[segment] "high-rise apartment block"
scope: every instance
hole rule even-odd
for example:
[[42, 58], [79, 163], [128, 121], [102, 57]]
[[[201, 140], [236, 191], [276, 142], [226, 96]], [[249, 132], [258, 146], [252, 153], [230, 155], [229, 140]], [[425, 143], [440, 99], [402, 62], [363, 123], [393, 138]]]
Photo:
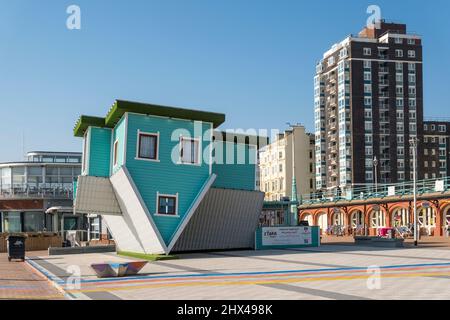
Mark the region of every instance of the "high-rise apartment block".
[[[342, 189], [361, 184], [392, 183], [410, 180], [412, 175], [412, 150], [411, 139], [422, 138], [423, 130], [422, 40], [420, 36], [407, 33], [406, 25], [381, 21], [373, 28], [367, 27], [356, 36], [351, 35], [325, 53], [322, 60], [318, 63], [314, 80], [315, 102], [316, 189]], [[422, 147], [419, 143], [418, 158], [422, 163]]]

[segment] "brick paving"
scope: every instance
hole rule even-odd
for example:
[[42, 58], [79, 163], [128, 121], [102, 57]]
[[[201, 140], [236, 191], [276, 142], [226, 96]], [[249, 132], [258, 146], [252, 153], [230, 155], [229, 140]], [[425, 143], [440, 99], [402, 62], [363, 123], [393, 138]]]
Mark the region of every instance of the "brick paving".
[[64, 299], [64, 295], [53, 286], [47, 279], [32, 268], [25, 262], [13, 261], [9, 263], [7, 253], [0, 253], [0, 299], [5, 300], [59, 300]]

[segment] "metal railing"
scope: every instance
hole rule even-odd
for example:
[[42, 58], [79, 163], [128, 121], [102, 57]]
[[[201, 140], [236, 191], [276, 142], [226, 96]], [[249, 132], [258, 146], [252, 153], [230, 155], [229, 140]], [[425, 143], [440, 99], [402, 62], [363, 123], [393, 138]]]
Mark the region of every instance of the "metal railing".
[[37, 186], [34, 184], [18, 184], [10, 186], [2, 186], [0, 190], [0, 198], [7, 199], [20, 198], [54, 198], [73, 199], [73, 184], [44, 184], [44, 183]]
[[[300, 204], [304, 205], [326, 203], [341, 201], [363, 200], [374, 199], [381, 199], [391, 197], [400, 197], [413, 195], [413, 182], [411, 181], [393, 184], [369, 184], [361, 186], [355, 185], [347, 189], [342, 190], [336, 189], [313, 193], [300, 196]], [[446, 178], [421, 180], [417, 182], [417, 191], [418, 195], [421, 195], [433, 193], [440, 193], [450, 191], [450, 177], [444, 177]], [[437, 180], [441, 183], [438, 188]]]

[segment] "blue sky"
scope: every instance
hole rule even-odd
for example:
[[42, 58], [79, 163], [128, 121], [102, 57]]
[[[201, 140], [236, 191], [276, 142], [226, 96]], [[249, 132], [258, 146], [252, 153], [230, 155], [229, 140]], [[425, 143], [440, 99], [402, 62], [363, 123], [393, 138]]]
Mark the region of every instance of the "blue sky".
[[[304, 123], [310, 131], [313, 127], [313, 79], [315, 63], [330, 46], [352, 33], [357, 33], [364, 25], [368, 16], [365, 11], [370, 4], [380, 5], [384, 19], [408, 23], [409, 30], [424, 36], [425, 98], [425, 116], [450, 117], [449, 105], [444, 95], [448, 89], [450, 39], [449, 2], [445, 0], [415, 1], [337, 1], [200, 0], [132, 0], [128, 1], [86, 0], [0, 0], [0, 161], [22, 160], [22, 135], [25, 135], [25, 150], [81, 151], [81, 140], [72, 136], [72, 128], [80, 114], [104, 116], [115, 99], [125, 99], [208, 110], [226, 113], [227, 119], [224, 128], [285, 128], [286, 121]], [[80, 5], [82, 14], [82, 29], [70, 31], [66, 27], [66, 8], [72, 4]]]

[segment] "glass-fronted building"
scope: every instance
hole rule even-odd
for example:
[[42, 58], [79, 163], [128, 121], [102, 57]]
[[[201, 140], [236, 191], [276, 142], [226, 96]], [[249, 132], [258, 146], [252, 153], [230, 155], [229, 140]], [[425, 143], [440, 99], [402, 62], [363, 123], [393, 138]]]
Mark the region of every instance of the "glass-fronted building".
[[70, 209], [73, 205], [73, 182], [81, 173], [82, 154], [70, 152], [29, 152], [23, 162], [0, 163], [0, 232], [7, 233], [28, 232], [59, 231], [63, 228], [65, 230], [80, 230], [83, 226], [83, 220], [69, 212], [56, 214], [46, 213], [47, 209], [58, 206]]

